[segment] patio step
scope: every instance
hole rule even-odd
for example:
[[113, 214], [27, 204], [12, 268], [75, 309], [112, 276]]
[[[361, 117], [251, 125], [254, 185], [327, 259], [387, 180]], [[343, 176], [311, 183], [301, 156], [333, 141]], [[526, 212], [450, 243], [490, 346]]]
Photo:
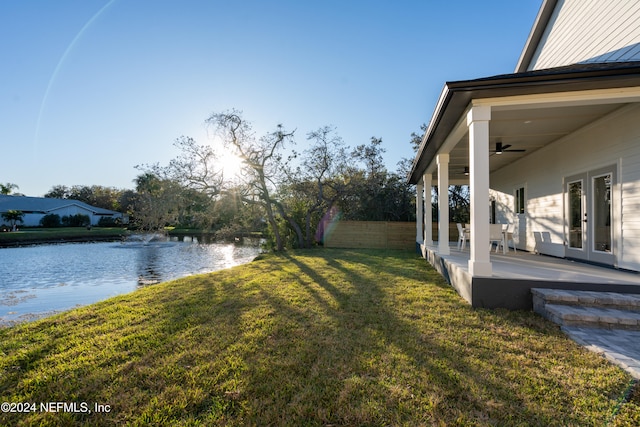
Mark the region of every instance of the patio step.
[[583, 327], [615, 329], [640, 330], [640, 295], [609, 292], [579, 291], [552, 289], [546, 289], [532, 288], [534, 311], [546, 318], [564, 327]]
[[576, 305], [590, 307], [598, 307], [615, 308], [625, 310], [640, 311], [640, 294], [631, 294], [611, 292], [589, 291], [582, 291], [558, 289], [534, 288], [532, 290], [534, 305], [542, 300], [548, 303], [566, 305]]

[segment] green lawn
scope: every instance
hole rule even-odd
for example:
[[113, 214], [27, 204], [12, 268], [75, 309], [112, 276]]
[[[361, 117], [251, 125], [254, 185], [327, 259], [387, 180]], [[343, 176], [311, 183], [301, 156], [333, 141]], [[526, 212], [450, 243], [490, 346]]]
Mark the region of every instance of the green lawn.
[[76, 402], [94, 410], [94, 404], [108, 405], [109, 413], [40, 412], [24, 414], [0, 413], [0, 425], [105, 425], [353, 425], [568, 426], [639, 425], [640, 401], [637, 392], [629, 404], [620, 402], [631, 381], [629, 375], [567, 339], [556, 326], [530, 312], [471, 309], [425, 262], [410, 252], [376, 250], [317, 250], [266, 256], [250, 264], [210, 274], [195, 276], [146, 288], [124, 296], [28, 324], [0, 330], [0, 402]]

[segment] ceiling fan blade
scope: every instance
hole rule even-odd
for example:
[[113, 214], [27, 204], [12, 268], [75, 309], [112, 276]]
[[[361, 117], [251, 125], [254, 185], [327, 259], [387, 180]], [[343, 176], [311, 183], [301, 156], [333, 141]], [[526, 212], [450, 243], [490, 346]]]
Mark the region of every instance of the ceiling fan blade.
[[527, 150], [523, 149], [508, 149], [513, 146], [510, 144], [503, 144], [502, 142], [498, 141], [495, 145], [495, 150], [490, 150], [490, 155], [499, 154], [506, 152], [524, 152]]

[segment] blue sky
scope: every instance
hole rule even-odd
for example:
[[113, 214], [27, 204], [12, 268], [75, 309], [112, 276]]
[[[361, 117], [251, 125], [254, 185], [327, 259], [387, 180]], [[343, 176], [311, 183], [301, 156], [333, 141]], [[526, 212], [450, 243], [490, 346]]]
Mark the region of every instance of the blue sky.
[[513, 72], [542, 0], [449, 1], [423, 0], [228, 1], [214, 0], [2, 0], [0, 8], [0, 182], [18, 184], [20, 193], [40, 197], [55, 185], [99, 185], [133, 189], [137, 163], [166, 163], [177, 154], [172, 144], [181, 135], [191, 136], [203, 145], [212, 141], [203, 123], [213, 112], [240, 109], [260, 136], [280, 123], [296, 132], [296, 150], [304, 150], [307, 132], [332, 124], [348, 146], [368, 143], [372, 136], [383, 138], [387, 167], [394, 171], [400, 158], [411, 157], [410, 134], [428, 121], [444, 83]]

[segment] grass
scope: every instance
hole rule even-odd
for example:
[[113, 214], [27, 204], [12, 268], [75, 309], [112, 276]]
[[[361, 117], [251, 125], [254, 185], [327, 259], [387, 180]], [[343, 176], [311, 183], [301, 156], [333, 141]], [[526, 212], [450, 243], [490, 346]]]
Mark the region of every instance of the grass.
[[110, 412], [92, 413], [50, 412], [0, 413], [0, 425], [231, 425], [351, 425], [568, 426], [637, 425], [640, 421], [640, 398], [634, 395], [629, 403], [620, 402], [631, 381], [626, 373], [566, 338], [556, 326], [530, 312], [472, 309], [436, 273], [411, 252], [377, 250], [313, 250], [273, 255], [236, 268], [161, 284], [35, 322], [0, 330], [0, 402], [85, 402], [92, 410], [95, 403], [109, 406]]
[[92, 227], [89, 231], [84, 227], [70, 227], [48, 228], [36, 227], [34, 228], [22, 228], [18, 231], [14, 232], [0, 232], [0, 245], [16, 244], [49, 241], [64, 240], [91, 239], [118, 238], [119, 236], [127, 234], [127, 230], [122, 228], [114, 227]]

